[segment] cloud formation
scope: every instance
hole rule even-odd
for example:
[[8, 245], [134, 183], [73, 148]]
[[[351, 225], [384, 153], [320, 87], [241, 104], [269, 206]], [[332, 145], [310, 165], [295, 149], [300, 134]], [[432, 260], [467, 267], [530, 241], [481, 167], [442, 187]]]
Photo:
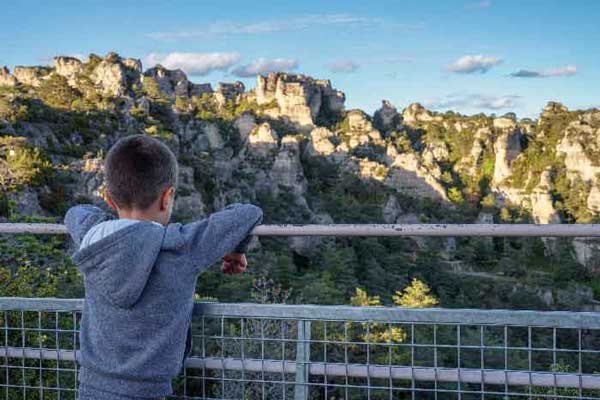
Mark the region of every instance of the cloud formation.
[[465, 74], [478, 73], [484, 73], [503, 62], [498, 57], [479, 55], [467, 55], [458, 59], [448, 66], [448, 70], [452, 72]]
[[542, 71], [528, 70], [522, 69], [518, 71], [514, 72], [510, 74], [511, 77], [522, 78], [544, 78], [549, 77], [572, 76], [577, 73], [577, 67], [574, 65], [568, 65], [566, 66]]
[[514, 94], [508, 95], [502, 95], [498, 96], [481, 94], [453, 93], [455, 94], [450, 94], [441, 99], [433, 99], [425, 102], [426, 106], [436, 109], [465, 108], [475, 109], [498, 110], [518, 107], [518, 100], [522, 97]]
[[226, 70], [235, 64], [240, 60], [240, 56], [238, 52], [221, 53], [217, 52], [213, 53], [172, 52], [167, 54], [151, 53], [144, 58], [144, 64], [151, 66], [160, 64], [169, 69], [181, 69], [189, 75], [198, 75], [203, 76], [217, 70]]
[[158, 40], [167, 40], [190, 39], [206, 37], [223, 36], [239, 34], [265, 34], [283, 31], [295, 31], [317, 26], [368, 25], [373, 25], [382, 22], [378, 19], [356, 16], [348, 14], [322, 14], [320, 15], [308, 15], [274, 20], [270, 20], [248, 23], [243, 23], [227, 21], [220, 21], [209, 24], [201, 28], [195, 29], [166, 32], [155, 32], [147, 34], [148, 37]]
[[359, 68], [359, 64], [351, 60], [348, 59], [344, 60], [337, 60], [330, 64], [329, 63], [329, 68], [331, 72], [336, 73], [350, 73], [354, 72]]
[[238, 66], [231, 71], [233, 75], [240, 77], [251, 77], [260, 74], [266, 74], [271, 72], [295, 70], [299, 64], [297, 60], [293, 59], [278, 58], [270, 60], [263, 58], [259, 58], [248, 64]]

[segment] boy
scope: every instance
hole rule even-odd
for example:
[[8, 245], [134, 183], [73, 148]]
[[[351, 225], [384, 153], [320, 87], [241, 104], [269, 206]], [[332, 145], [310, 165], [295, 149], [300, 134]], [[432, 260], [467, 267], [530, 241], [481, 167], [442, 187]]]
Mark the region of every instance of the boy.
[[262, 221], [262, 210], [250, 204], [233, 204], [205, 219], [187, 224], [169, 223], [177, 184], [177, 160], [166, 145], [148, 135], [133, 135], [120, 140], [110, 149], [105, 160], [106, 189], [105, 200], [117, 213], [120, 219], [113, 219], [99, 208], [88, 205], [74, 206], [65, 215], [66, 228], [79, 249], [72, 258], [83, 274], [86, 294], [80, 332], [80, 400], [152, 399], [172, 394], [171, 381], [181, 370], [189, 341], [189, 331], [197, 275], [219, 259], [223, 258], [222, 272], [230, 274], [242, 273], [246, 267], [245, 250], [251, 230]]

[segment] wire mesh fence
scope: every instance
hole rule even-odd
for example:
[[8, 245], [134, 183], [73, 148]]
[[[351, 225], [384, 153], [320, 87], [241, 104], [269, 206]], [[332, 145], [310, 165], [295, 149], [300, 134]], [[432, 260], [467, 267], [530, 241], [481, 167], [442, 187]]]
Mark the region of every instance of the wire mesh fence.
[[[590, 313], [481, 310], [415, 309], [368, 307], [200, 303], [195, 306], [192, 328], [192, 348], [183, 374], [174, 380], [175, 398], [184, 399], [535, 399], [600, 399], [600, 313]], [[75, 399], [77, 387], [77, 349], [82, 300], [0, 298], [1, 348], [0, 395], [6, 399]]]

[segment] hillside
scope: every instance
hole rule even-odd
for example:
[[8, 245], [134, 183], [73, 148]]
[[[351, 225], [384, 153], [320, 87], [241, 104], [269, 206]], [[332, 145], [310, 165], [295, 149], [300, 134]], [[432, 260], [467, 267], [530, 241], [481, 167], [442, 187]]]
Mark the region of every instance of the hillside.
[[[182, 71], [155, 66], [144, 71], [141, 62], [111, 53], [104, 57], [93, 55], [85, 62], [69, 57], [56, 57], [52, 67], [19, 67], [0, 70], [0, 220], [42, 219], [59, 220], [69, 206], [83, 201], [102, 205], [103, 183], [102, 156], [119, 137], [141, 132], [163, 139], [179, 157], [180, 173], [174, 218], [182, 222], [201, 217], [232, 202], [251, 201], [265, 209], [265, 223], [346, 223], [491, 222], [586, 223], [597, 220], [600, 208], [600, 109], [568, 111], [561, 103], [549, 102], [537, 120], [517, 119], [513, 113], [500, 116], [435, 113], [414, 102], [401, 111], [385, 100], [374, 115], [344, 108], [345, 95], [325, 80], [279, 72], [257, 77], [256, 89], [247, 91], [241, 82], [221, 83], [216, 87], [190, 82]], [[300, 301], [322, 303], [348, 303], [357, 286], [389, 303], [393, 294], [417, 276], [427, 282], [445, 307], [543, 308], [595, 309], [600, 296], [598, 246], [593, 240], [483, 239], [298, 238], [282, 239], [263, 238], [252, 243], [251, 272], [241, 277], [222, 277], [215, 269], [199, 279], [198, 293], [224, 300]], [[81, 295], [81, 282], [66, 255], [71, 249], [61, 238], [21, 237], [0, 237], [0, 294]]]

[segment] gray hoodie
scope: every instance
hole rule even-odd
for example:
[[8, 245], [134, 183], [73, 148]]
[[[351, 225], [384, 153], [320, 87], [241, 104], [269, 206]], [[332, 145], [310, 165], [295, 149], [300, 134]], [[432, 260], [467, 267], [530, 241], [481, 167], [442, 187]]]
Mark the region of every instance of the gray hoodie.
[[[174, 223], [164, 226], [152, 222], [140, 221], [126, 226], [82, 248], [73, 255], [73, 260], [83, 274], [86, 293], [80, 331], [81, 366], [79, 378], [80, 386], [86, 390], [95, 389], [124, 396], [152, 398], [172, 394], [171, 380], [181, 371], [186, 349], [186, 337], [190, 325], [197, 275], [231, 251], [244, 252], [250, 238], [249, 233], [262, 219], [262, 209], [249, 204], [233, 204], [203, 220], [187, 224]], [[95, 206], [81, 205], [69, 209], [65, 217], [66, 228], [78, 247], [86, 233], [95, 225], [110, 220], [111, 216]]]

